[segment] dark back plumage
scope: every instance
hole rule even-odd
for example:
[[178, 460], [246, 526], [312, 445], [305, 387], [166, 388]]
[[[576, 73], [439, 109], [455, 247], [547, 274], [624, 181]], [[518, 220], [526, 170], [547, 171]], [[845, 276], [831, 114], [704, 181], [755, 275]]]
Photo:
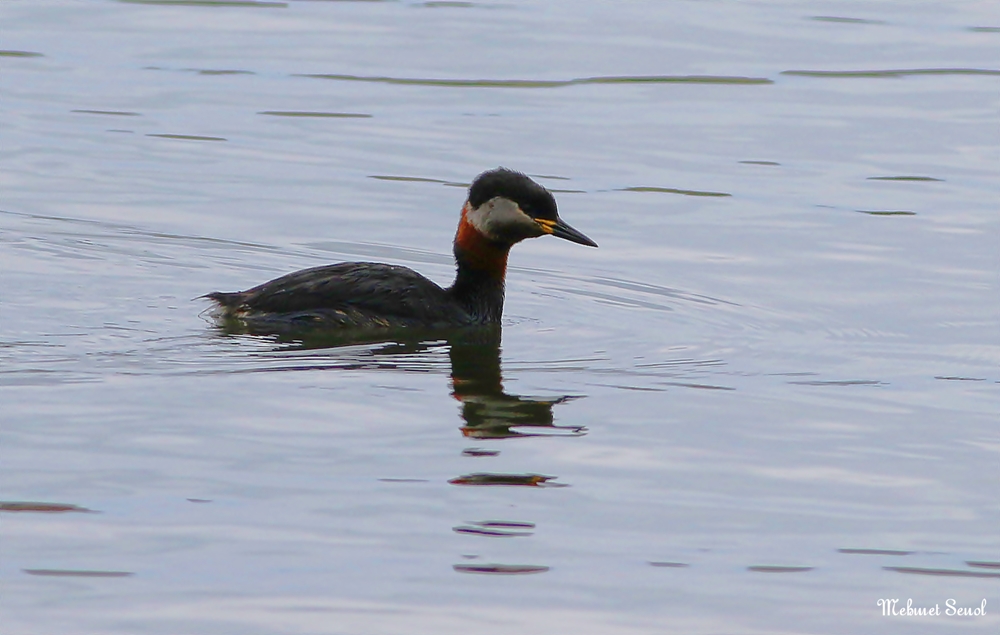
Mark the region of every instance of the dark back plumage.
[[220, 304], [228, 316], [249, 323], [265, 321], [272, 326], [277, 316], [285, 315], [290, 326], [374, 326], [430, 326], [468, 323], [472, 321], [467, 313], [449, 297], [445, 289], [409, 268], [379, 263], [349, 262], [311, 268], [291, 273], [245, 291], [236, 293], [214, 293], [207, 296]]

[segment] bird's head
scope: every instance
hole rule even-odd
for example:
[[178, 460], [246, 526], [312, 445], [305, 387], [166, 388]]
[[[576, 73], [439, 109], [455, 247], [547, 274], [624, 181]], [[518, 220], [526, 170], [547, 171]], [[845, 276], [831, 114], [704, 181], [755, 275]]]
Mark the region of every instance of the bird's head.
[[481, 173], [471, 185], [467, 201], [463, 209], [463, 221], [488, 241], [509, 246], [528, 238], [539, 237], [548, 234], [580, 244], [597, 247], [595, 242], [560, 219], [554, 197], [549, 191], [524, 174], [503, 167]]

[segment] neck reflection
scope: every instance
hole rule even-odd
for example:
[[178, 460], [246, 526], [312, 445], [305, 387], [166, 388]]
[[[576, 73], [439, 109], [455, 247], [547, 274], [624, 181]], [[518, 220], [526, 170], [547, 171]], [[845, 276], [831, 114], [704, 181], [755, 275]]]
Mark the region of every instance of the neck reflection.
[[452, 385], [452, 396], [462, 404], [461, 413], [464, 424], [460, 429], [465, 437], [481, 439], [491, 439], [547, 435], [564, 435], [577, 436], [585, 433], [583, 426], [558, 426], [554, 424], [553, 406], [578, 398], [574, 396], [536, 397], [510, 394], [504, 391], [501, 367], [500, 327], [496, 327], [449, 338]]

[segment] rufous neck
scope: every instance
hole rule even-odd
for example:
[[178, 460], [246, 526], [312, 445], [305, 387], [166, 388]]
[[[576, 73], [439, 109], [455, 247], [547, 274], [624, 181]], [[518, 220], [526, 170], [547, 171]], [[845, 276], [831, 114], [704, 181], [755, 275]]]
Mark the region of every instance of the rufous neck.
[[449, 290], [455, 297], [477, 321], [488, 323], [499, 322], [502, 312], [504, 296], [504, 285], [508, 254], [511, 245], [491, 240], [470, 223], [467, 218], [468, 204], [465, 205], [454, 241], [454, 255], [456, 260], [457, 272], [455, 282]]

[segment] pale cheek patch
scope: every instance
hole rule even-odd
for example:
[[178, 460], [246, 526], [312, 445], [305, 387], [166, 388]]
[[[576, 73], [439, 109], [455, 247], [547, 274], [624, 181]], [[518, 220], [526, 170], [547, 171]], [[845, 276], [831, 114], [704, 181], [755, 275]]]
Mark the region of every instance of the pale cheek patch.
[[496, 197], [476, 208], [467, 205], [466, 212], [466, 219], [477, 231], [490, 238], [496, 238], [516, 228], [526, 231], [537, 231], [537, 222], [522, 211], [517, 204], [510, 200], [502, 197]]

